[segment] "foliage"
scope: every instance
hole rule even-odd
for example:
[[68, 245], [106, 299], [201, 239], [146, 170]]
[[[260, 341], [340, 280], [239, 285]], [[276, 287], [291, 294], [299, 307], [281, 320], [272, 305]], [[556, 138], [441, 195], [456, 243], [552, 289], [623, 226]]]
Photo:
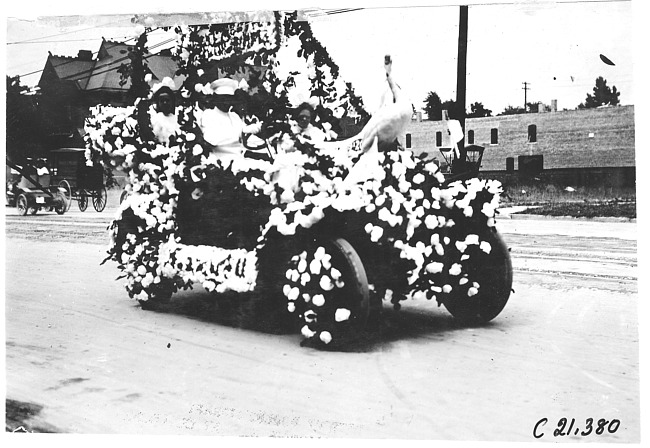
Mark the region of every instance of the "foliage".
[[447, 100], [442, 102], [439, 96], [436, 92], [431, 91], [426, 96], [424, 109], [429, 120], [437, 121], [442, 120], [442, 111], [445, 110], [448, 112], [448, 119], [457, 119], [461, 118], [461, 111], [453, 100]]
[[127, 64], [122, 64], [117, 70], [120, 75], [120, 86], [125, 86], [130, 79], [131, 84], [128, 90], [127, 96], [132, 103], [138, 98], [147, 96], [149, 90], [149, 85], [145, 80], [145, 76], [148, 71], [148, 66], [145, 61], [148, 53], [147, 44], [147, 36], [150, 31], [149, 29], [145, 29], [138, 38], [135, 45], [128, 47], [128, 57], [131, 61]]
[[430, 91], [425, 99], [425, 103], [424, 110], [427, 115], [428, 119], [434, 121], [438, 121], [442, 119], [442, 102], [439, 96], [436, 92]]
[[557, 202], [545, 204], [537, 207], [530, 207], [518, 213], [550, 216], [565, 216], [579, 218], [612, 217], [633, 219], [637, 217], [636, 202], [627, 202], [607, 201], [605, 202], [576, 202], [572, 203], [564, 202]]
[[[442, 119], [442, 111], [447, 110], [449, 119], [460, 119], [462, 114], [462, 109], [458, 106], [454, 100], [447, 100], [443, 102], [440, 98], [437, 93], [432, 91], [426, 96], [424, 109], [429, 120], [438, 121]], [[492, 116], [492, 111], [488, 109], [480, 102], [476, 102], [470, 105], [470, 113], [466, 114], [466, 118], [484, 117]]]
[[492, 111], [485, 108], [483, 104], [479, 102], [476, 102], [470, 105], [470, 112], [467, 116], [467, 118], [488, 117], [492, 117]]
[[614, 106], [619, 105], [620, 101], [619, 99], [620, 93], [614, 85], [611, 89], [607, 84], [607, 81], [600, 75], [596, 80], [596, 84], [593, 90], [593, 95], [587, 94], [586, 100], [577, 107], [580, 109], [594, 108], [607, 105]]
[[527, 112], [524, 108], [517, 106], [512, 106], [508, 105], [504, 110], [504, 111], [497, 115], [500, 115], [498, 116], [508, 115], [523, 114]]
[[42, 157], [43, 153], [42, 130], [39, 115], [37, 97], [32, 95], [27, 95], [29, 88], [21, 84], [19, 76], [12, 77], [6, 76], [6, 156], [15, 163], [24, 163], [25, 158]]
[[448, 119], [458, 119], [462, 118], [462, 110], [458, 104], [453, 100], [447, 100], [442, 103], [442, 110], [446, 110], [448, 113]]

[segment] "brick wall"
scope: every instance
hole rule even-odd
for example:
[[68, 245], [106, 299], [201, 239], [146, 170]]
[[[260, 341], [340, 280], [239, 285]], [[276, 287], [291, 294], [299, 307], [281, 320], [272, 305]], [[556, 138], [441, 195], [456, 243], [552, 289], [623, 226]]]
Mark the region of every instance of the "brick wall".
[[[544, 168], [635, 167], [634, 106], [621, 106], [598, 109], [578, 110], [467, 119], [466, 125], [466, 145], [468, 131], [474, 130], [474, 143], [485, 147], [481, 170], [506, 170], [506, 157], [513, 157], [517, 168], [517, 157], [521, 155], [544, 155]], [[436, 145], [436, 132], [442, 130], [442, 122], [426, 121], [419, 122], [413, 121], [405, 132], [411, 134], [412, 149], [417, 153], [426, 152], [443, 160]], [[528, 143], [528, 125], [536, 125], [537, 143]], [[491, 129], [498, 128], [498, 144], [490, 145]]]

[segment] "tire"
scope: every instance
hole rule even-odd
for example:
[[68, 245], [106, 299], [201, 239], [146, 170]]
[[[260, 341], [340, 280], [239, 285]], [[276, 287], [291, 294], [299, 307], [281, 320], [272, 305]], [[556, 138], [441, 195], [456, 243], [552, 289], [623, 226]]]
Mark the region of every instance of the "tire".
[[129, 194], [125, 189], [121, 194], [120, 196], [119, 203], [122, 204], [124, 200], [128, 197]]
[[16, 206], [17, 208], [18, 214], [22, 216], [26, 216], [28, 212], [29, 208], [27, 198], [24, 194], [20, 194], [16, 202]]
[[29, 213], [32, 215], [36, 215], [39, 209], [38, 207], [30, 207], [29, 209]]
[[70, 185], [68, 181], [64, 179], [64, 180], [60, 181], [58, 185], [60, 189], [64, 190], [63, 194], [65, 197], [67, 206], [66, 213], [70, 209], [72, 201], [72, 190]]
[[92, 196], [92, 201], [94, 209], [98, 212], [101, 212], [105, 209], [107, 201], [107, 193], [106, 188], [102, 187], [102, 188], [95, 191]]
[[78, 204], [80, 211], [85, 212], [88, 206], [88, 197], [83, 191], [79, 193]]
[[495, 229], [489, 228], [479, 237], [481, 241], [486, 241], [492, 246], [489, 254], [482, 252], [480, 257], [472, 257], [473, 262], [469, 269], [468, 275], [471, 280], [480, 283], [479, 292], [471, 297], [452, 297], [444, 303], [445, 308], [459, 321], [469, 324], [483, 324], [492, 320], [504, 309], [512, 290], [513, 275], [510, 254], [503, 240]]
[[170, 285], [166, 284], [166, 282], [162, 282], [153, 290], [151, 292], [148, 300], [138, 300], [140, 305], [143, 310], [150, 310], [154, 311], [158, 309], [163, 305], [168, 304], [173, 294]]
[[367, 276], [364, 266], [360, 257], [351, 244], [343, 238], [332, 238], [324, 243], [325, 249], [332, 257], [332, 265], [340, 271], [345, 285], [337, 292], [346, 298], [353, 316], [353, 329], [358, 332], [362, 331], [366, 328], [370, 314], [370, 294]]
[[69, 203], [66, 197], [63, 193], [59, 193], [56, 199], [56, 205], [54, 206], [54, 210], [57, 214], [62, 215], [69, 209]]

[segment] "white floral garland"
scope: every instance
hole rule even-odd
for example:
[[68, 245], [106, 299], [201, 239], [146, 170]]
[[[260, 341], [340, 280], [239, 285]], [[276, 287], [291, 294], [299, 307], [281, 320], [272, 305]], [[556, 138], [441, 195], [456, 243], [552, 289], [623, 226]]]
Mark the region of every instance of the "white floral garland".
[[[488, 241], [481, 241], [475, 230], [494, 227], [501, 189], [499, 181], [472, 179], [445, 184], [444, 176], [433, 162], [420, 160], [409, 151], [399, 149], [391, 152], [362, 155], [357, 140], [315, 146], [288, 130], [275, 135], [270, 139], [280, 152], [272, 162], [240, 158], [225, 167], [212, 157], [207, 146], [202, 145], [193, 107], [176, 107], [178, 130], [168, 121], [152, 130], [160, 142], [145, 141], [138, 131], [138, 105], [123, 108], [100, 106], [91, 109], [86, 125], [87, 158], [127, 172], [127, 199], [121, 203], [111, 229], [109, 256], [118, 262], [126, 278], [126, 288], [130, 296], [145, 301], [164, 291], [173, 291], [199, 284], [209, 292], [251, 291], [255, 288], [263, 251], [269, 238], [298, 236], [307, 233], [331, 213], [353, 213], [365, 220], [364, 230], [369, 243], [389, 249], [400, 263], [398, 272], [403, 278], [399, 285], [372, 284], [375, 293], [397, 306], [404, 299], [435, 299], [440, 303], [477, 294], [481, 285], [470, 277], [468, 260], [492, 250]], [[273, 206], [268, 221], [262, 228], [257, 249], [252, 251], [180, 244], [176, 220], [180, 182], [196, 186], [193, 196], [199, 197], [202, 172], [211, 167], [230, 170], [250, 193], [267, 197]], [[346, 303], [339, 291], [346, 283], [339, 268], [331, 263], [332, 256], [321, 244], [294, 255], [287, 267], [283, 292], [287, 300], [287, 309], [303, 319], [302, 334], [306, 337], [327, 344], [344, 334], [357, 319], [355, 304]], [[198, 69], [202, 63], [228, 57], [221, 42], [206, 28], [196, 33], [181, 29], [175, 51], [185, 69]], [[262, 80], [268, 90], [297, 102], [305, 99], [307, 94], [290, 87], [290, 79], [276, 79], [272, 74]], [[252, 25], [262, 38], [248, 43], [249, 49], [269, 51], [288, 42], [274, 42], [273, 24]], [[127, 217], [137, 224], [121, 239], [119, 222]], [[315, 75], [314, 60], [306, 60], [307, 72], [301, 75], [311, 84]], [[341, 115], [345, 102], [331, 102], [335, 116]], [[319, 70], [327, 82], [332, 80], [330, 69], [320, 66]], [[208, 93], [205, 85], [198, 83], [193, 92]], [[191, 93], [184, 88], [180, 93], [187, 99]], [[280, 61], [272, 63], [277, 70]]]
[[[268, 196], [274, 206], [260, 239], [260, 249], [271, 230], [287, 237], [312, 227], [323, 219], [328, 210], [363, 212], [369, 219], [364, 229], [372, 243], [393, 247], [412, 266], [406, 273], [409, 287], [393, 303], [405, 298], [433, 298], [442, 303], [455, 289], [462, 288], [467, 296], [475, 295], [481, 286], [467, 276], [464, 264], [471, 256], [473, 247], [489, 254], [491, 246], [474, 234], [468, 234], [461, 240], [451, 241], [443, 232], [456, 224], [448, 212], [457, 209], [456, 219], [473, 219], [476, 213], [483, 215], [487, 226], [493, 226], [501, 188], [499, 182], [474, 179], [442, 186], [444, 179], [435, 164], [417, 159], [408, 151], [401, 150], [378, 154], [372, 177], [358, 183], [346, 184], [345, 177], [359, 158], [358, 146], [316, 148], [297, 138], [294, 145], [311, 150], [282, 154], [272, 162], [240, 158], [228, 167], [234, 173], [252, 173], [242, 179], [242, 184], [251, 192]], [[127, 277], [127, 289], [133, 297], [146, 301], [152, 288], [166, 278], [179, 288], [199, 283], [208, 291], [250, 291], [255, 287], [257, 252], [180, 244], [176, 236], [175, 209], [179, 197], [174, 179], [193, 175], [192, 167], [187, 164], [189, 152], [203, 166], [215, 165], [201, 146], [192, 144], [196, 136], [187, 131], [182, 137], [183, 145], [143, 145], [135, 134], [134, 108], [95, 108], [89, 123], [90, 148], [107, 156], [112, 164], [128, 172], [130, 196], [119, 206], [117, 221], [128, 208], [143, 225], [122, 244], [120, 261]], [[297, 298], [304, 298], [305, 306], [297, 312], [304, 321], [303, 335], [328, 343], [337, 329], [315, 324], [334, 283], [323, 281], [325, 277], [336, 280], [338, 268], [332, 267], [318, 279], [309, 280], [301, 269], [306, 258], [321, 256], [320, 248], [313, 254], [301, 253], [287, 271], [287, 279], [294, 281], [289, 289], [285, 288], [290, 312], [296, 310]], [[325, 322], [342, 322], [350, 309], [340, 306]], [[315, 168], [322, 160], [330, 163], [325, 171]], [[414, 237], [423, 231], [427, 232], [428, 242]], [[447, 283], [438, 284], [434, 278], [444, 274]], [[149, 162], [138, 162], [138, 153], [148, 156]], [[488, 193], [490, 201], [480, 202], [479, 195]], [[178, 116], [187, 118], [187, 111], [177, 110]], [[391, 297], [392, 290], [386, 289], [384, 296]], [[117, 236], [117, 226], [113, 226], [113, 237]]]

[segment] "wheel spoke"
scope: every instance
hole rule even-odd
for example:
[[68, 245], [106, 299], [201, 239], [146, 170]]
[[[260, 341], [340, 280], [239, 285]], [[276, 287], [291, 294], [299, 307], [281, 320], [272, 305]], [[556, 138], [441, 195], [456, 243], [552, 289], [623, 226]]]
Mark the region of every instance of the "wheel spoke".
[[88, 204], [88, 198], [85, 192], [80, 192], [79, 198], [78, 200], [78, 204], [80, 211], [84, 212], [87, 208]]
[[106, 206], [107, 198], [107, 193], [105, 187], [95, 191], [92, 198], [93, 206], [97, 212], [102, 212]]

